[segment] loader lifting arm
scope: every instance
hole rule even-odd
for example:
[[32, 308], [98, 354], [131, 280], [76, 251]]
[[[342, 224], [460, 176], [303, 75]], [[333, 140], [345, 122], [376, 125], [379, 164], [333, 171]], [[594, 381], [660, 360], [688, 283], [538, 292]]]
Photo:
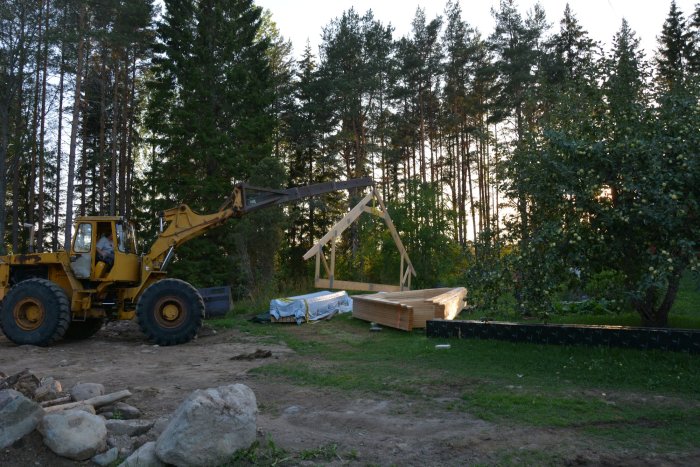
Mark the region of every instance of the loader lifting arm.
[[194, 212], [185, 204], [164, 211], [162, 215], [162, 221], [168, 225], [158, 236], [146, 256], [154, 266], [161, 270], [166, 268], [173, 256], [174, 250], [184, 243], [205, 233], [210, 230], [219, 226], [232, 217], [239, 218], [251, 212], [265, 208], [295, 201], [304, 198], [342, 190], [372, 186], [375, 182], [369, 177], [346, 180], [345, 181], [321, 183], [281, 190], [269, 188], [256, 187], [245, 183], [239, 183], [235, 185], [232, 193], [216, 213], [200, 215]]

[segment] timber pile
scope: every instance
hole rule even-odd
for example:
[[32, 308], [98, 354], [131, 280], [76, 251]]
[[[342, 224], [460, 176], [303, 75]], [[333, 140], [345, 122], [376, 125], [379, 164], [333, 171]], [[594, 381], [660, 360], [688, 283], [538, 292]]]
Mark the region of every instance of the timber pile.
[[463, 287], [456, 288], [442, 288], [415, 290], [411, 291], [382, 293], [353, 296], [353, 317], [390, 327], [408, 331], [418, 328], [425, 328], [427, 320], [438, 319], [453, 320], [463, 308], [467, 290]]

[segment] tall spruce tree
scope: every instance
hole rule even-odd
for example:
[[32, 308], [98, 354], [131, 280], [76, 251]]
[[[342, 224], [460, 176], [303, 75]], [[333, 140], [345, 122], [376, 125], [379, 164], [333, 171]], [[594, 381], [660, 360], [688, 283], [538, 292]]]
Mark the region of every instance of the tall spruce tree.
[[691, 46], [684, 16], [677, 6], [675, 0], [671, 2], [670, 10], [662, 28], [661, 34], [659, 37], [659, 47], [656, 58], [656, 62], [657, 80], [661, 86], [670, 91], [682, 84], [682, 80], [686, 76]]
[[[274, 85], [269, 63], [270, 38], [259, 34], [262, 10], [249, 0], [168, 0], [158, 28], [158, 55], [154, 61], [147, 125], [153, 133], [154, 155], [152, 159], [151, 180], [157, 194], [150, 202], [153, 212], [180, 202], [186, 202], [196, 211], [212, 212], [217, 210], [223, 199], [231, 192], [233, 182], [243, 180], [262, 186], [280, 186], [283, 178], [281, 164], [272, 155]], [[272, 280], [274, 254], [279, 243], [279, 222], [271, 209], [238, 222], [229, 224], [183, 246], [180, 250], [180, 260], [173, 265], [173, 274], [184, 276], [197, 285], [236, 284], [240, 293], [248, 293], [254, 286]]]

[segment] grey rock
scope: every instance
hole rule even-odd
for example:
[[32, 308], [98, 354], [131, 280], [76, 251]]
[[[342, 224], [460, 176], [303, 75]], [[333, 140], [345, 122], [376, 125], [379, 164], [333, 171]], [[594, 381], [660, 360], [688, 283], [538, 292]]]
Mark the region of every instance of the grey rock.
[[141, 418], [141, 411], [137, 408], [123, 402], [116, 402], [116, 403], [104, 406], [98, 408], [97, 412], [106, 418], [111, 419], [117, 419], [126, 420]]
[[96, 415], [79, 410], [68, 410], [64, 411], [46, 414], [38, 425], [39, 432], [43, 435], [45, 444], [56, 454], [75, 460], [86, 460], [103, 451], [106, 445], [105, 441], [107, 432], [104, 419]]
[[74, 401], [80, 401], [88, 399], [105, 394], [105, 389], [103, 385], [98, 383], [78, 383], [69, 390], [71, 397]]
[[167, 427], [170, 422], [171, 418], [169, 417], [161, 417], [155, 420], [154, 425], [148, 434], [153, 434], [157, 438]]
[[62, 391], [62, 386], [60, 382], [55, 380], [51, 377], [46, 377], [41, 379], [40, 384], [34, 392], [34, 399], [40, 402], [55, 399], [59, 397]]
[[133, 444], [135, 449], [137, 449], [149, 442], [156, 441], [157, 437], [152, 434], [149, 432], [145, 434], [144, 434], [134, 437], [132, 437]]
[[100, 466], [107, 466], [113, 463], [118, 459], [119, 455], [119, 449], [115, 447], [110, 449], [103, 453], [97, 455], [92, 458], [92, 462]]
[[116, 402], [113, 406], [112, 412], [116, 415], [118, 414], [120, 416], [114, 418], [120, 418], [124, 420], [128, 420], [137, 419], [141, 417], [141, 411], [137, 408], [126, 403], [122, 402]]
[[109, 433], [115, 435], [137, 436], [148, 432], [153, 426], [155, 422], [147, 420], [117, 420], [114, 419], [106, 421], [106, 426]]
[[34, 430], [43, 416], [43, 409], [35, 402], [29, 399], [19, 392], [12, 389], [0, 390], [0, 449], [4, 449]]
[[81, 405], [73, 408], [72, 410], [76, 410], [85, 412], [94, 415], [96, 415], [96, 411], [94, 407], [91, 405], [87, 404], [85, 405]]
[[181, 467], [188, 466], [203, 466], [218, 465], [228, 461], [237, 450], [247, 448], [256, 440], [256, 422], [257, 408], [255, 395], [250, 388], [241, 383], [212, 389], [194, 391], [179, 407], [173, 415], [171, 421], [156, 442], [156, 454], [163, 462]]
[[159, 459], [156, 454], [156, 442], [150, 442], [145, 444], [131, 454], [124, 462], [119, 465], [119, 467], [165, 467], [166, 464]]
[[134, 442], [132, 438], [127, 435], [108, 435], [106, 442], [110, 448], [115, 447], [123, 454], [127, 454], [122, 457], [126, 457], [131, 454], [134, 450]]
[[33, 373], [29, 372], [26, 373], [22, 372], [19, 376], [17, 381], [10, 387], [21, 393], [28, 398], [32, 398], [36, 389], [40, 386], [40, 381]]

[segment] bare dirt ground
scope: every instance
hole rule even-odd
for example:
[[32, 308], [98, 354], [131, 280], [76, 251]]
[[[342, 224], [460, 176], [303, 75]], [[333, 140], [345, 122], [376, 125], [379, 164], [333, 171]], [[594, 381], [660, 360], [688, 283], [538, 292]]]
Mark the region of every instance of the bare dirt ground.
[[[149, 344], [132, 321], [110, 324], [93, 337], [85, 341], [61, 342], [50, 347], [17, 346], [0, 336], [0, 371], [9, 375], [27, 368], [39, 377], [51, 376], [60, 381], [66, 389], [79, 382], [103, 383], [108, 393], [127, 388], [134, 394], [126, 402], [141, 409], [144, 418], [154, 419], [169, 415], [194, 390], [236, 383], [246, 384], [255, 392], [259, 406], [258, 433], [261, 444], [272, 440], [275, 446], [287, 451], [286, 460], [278, 465], [355, 465], [446, 466], [518, 464], [540, 465], [532, 452], [543, 452], [555, 457], [557, 465], [698, 465], [700, 455], [658, 455], [611, 451], [582, 440], [575, 433], [565, 430], [527, 428], [494, 424], [443, 408], [453, 394], [448, 394], [436, 404], [403, 396], [393, 399], [375, 397], [371, 394], [351, 394], [269, 382], [248, 370], [276, 360], [301, 358], [283, 344], [249, 336], [234, 330], [215, 331], [205, 326], [196, 341], [173, 347], [160, 347]], [[0, 467], [92, 465], [88, 462], [74, 462], [56, 456], [44, 446], [36, 432], [0, 453]], [[302, 454], [320, 450], [333, 445], [333, 456], [315, 460], [302, 460]], [[270, 351], [272, 356], [259, 358], [251, 357], [257, 350]]]

